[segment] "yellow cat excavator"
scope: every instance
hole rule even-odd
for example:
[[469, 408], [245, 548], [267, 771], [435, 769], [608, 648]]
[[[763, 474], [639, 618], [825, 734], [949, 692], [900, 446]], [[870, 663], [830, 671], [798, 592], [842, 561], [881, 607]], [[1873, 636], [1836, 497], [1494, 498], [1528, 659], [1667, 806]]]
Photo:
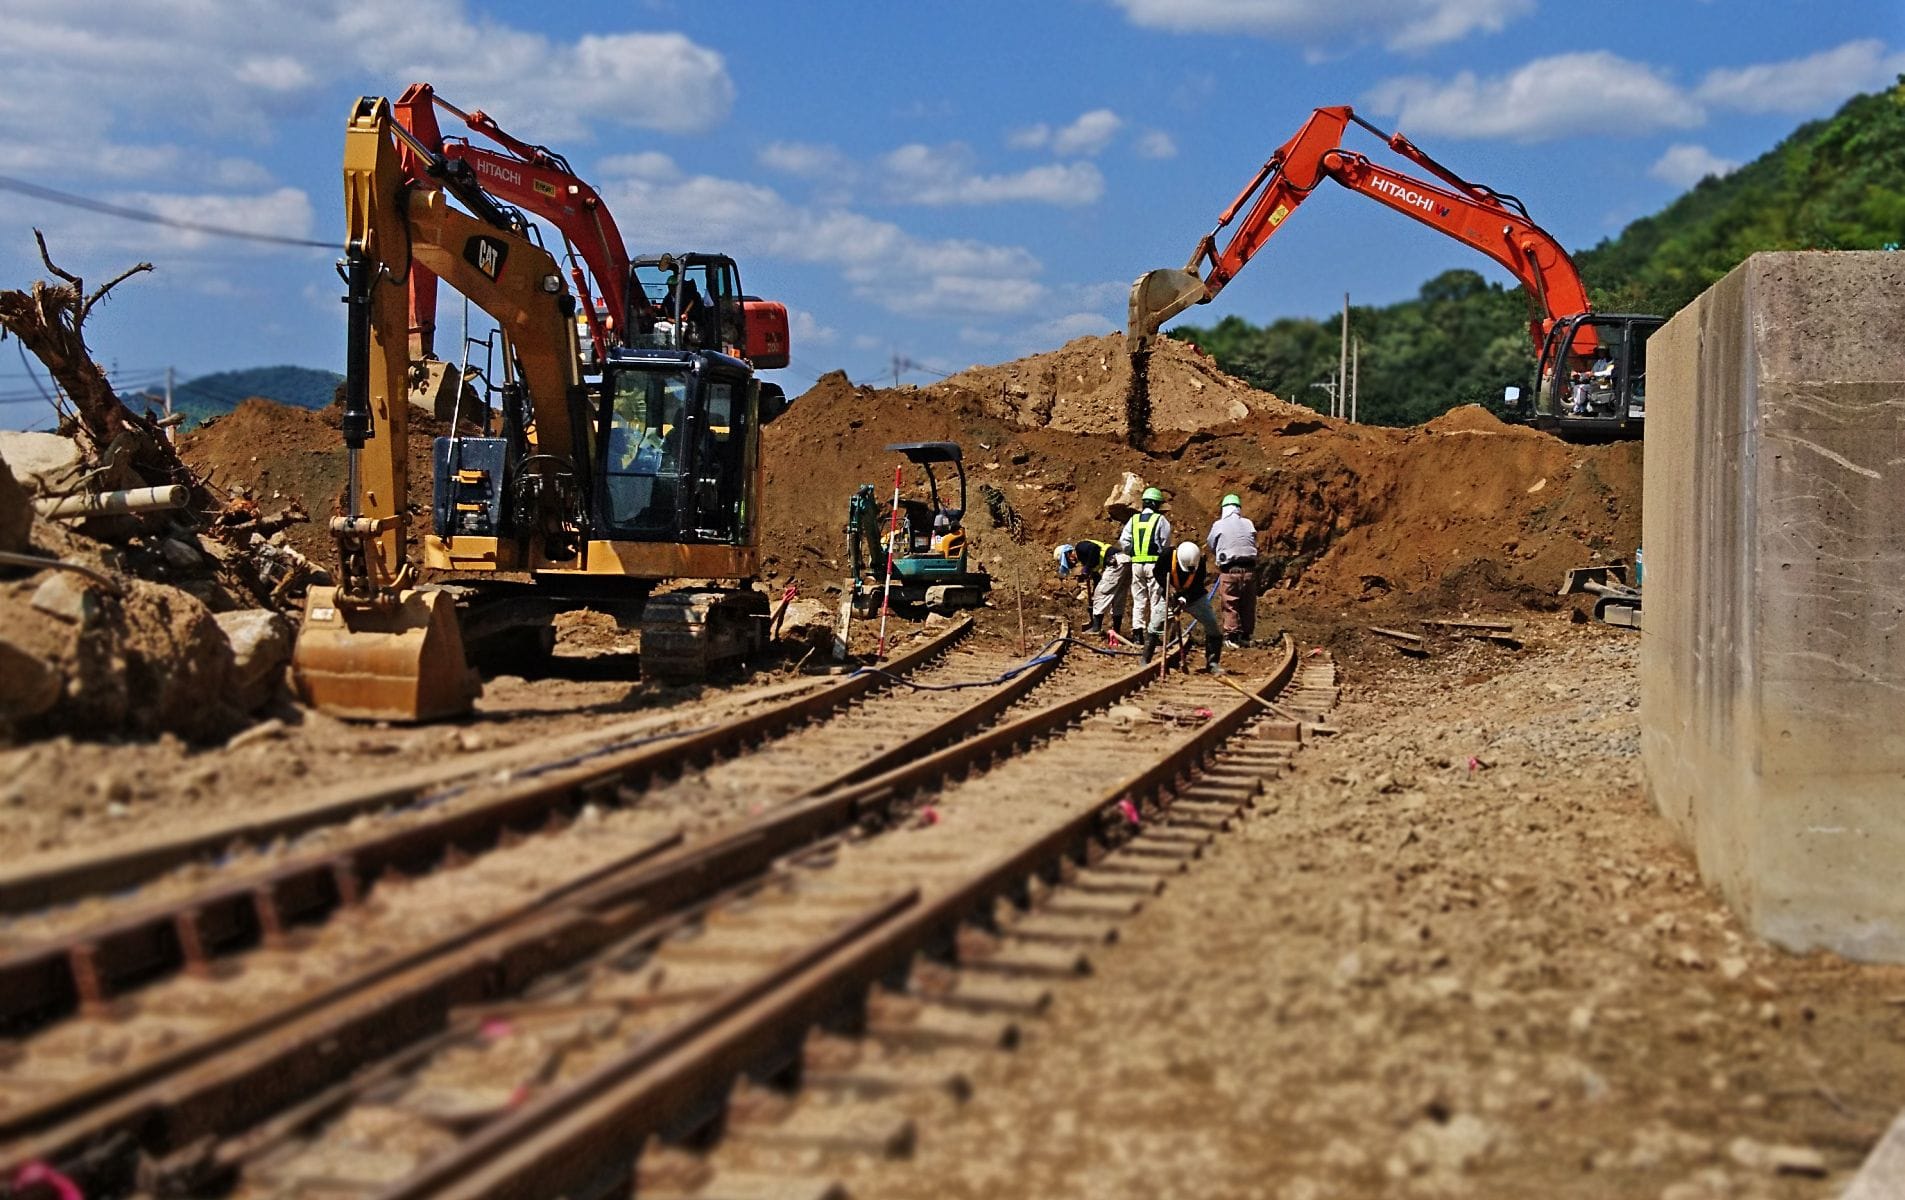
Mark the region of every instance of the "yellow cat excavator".
[[[591, 608], [641, 626], [642, 673], [665, 679], [693, 679], [755, 652], [765, 641], [766, 596], [750, 586], [758, 573], [759, 383], [738, 347], [746, 345], [738, 269], [722, 255], [660, 256], [654, 269], [673, 283], [672, 298], [643, 311], [640, 332], [585, 363], [579, 348], [576, 304], [557, 263], [520, 212], [497, 203], [473, 178], [394, 121], [386, 98], [365, 96], [351, 111], [345, 145], [347, 360], [343, 434], [349, 465], [342, 512], [330, 522], [342, 563], [336, 585], [311, 589], [294, 658], [294, 680], [304, 700], [322, 710], [353, 718], [423, 721], [466, 712], [479, 690], [464, 648], [487, 640], [547, 650], [549, 620], [564, 609]], [[412, 560], [411, 486], [406, 472], [410, 394], [432, 364], [409, 357], [407, 280], [418, 266], [433, 273], [494, 318], [499, 328], [501, 383], [473, 414], [461, 401], [450, 433], [434, 443], [434, 493], [420, 567], [444, 578], [427, 585]], [[655, 592], [665, 580], [708, 581], [704, 586]]]

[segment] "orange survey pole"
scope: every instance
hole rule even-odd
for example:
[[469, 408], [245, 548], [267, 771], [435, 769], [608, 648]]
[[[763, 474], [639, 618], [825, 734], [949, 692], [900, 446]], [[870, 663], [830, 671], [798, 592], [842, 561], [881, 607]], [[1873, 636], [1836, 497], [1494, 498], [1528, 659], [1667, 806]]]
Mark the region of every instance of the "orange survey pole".
[[903, 480], [903, 465], [896, 465], [894, 490], [889, 530], [886, 548], [886, 566], [882, 597], [881, 623], [876, 658], [882, 660], [885, 656], [887, 617], [890, 610], [890, 593], [898, 530], [899, 501]]

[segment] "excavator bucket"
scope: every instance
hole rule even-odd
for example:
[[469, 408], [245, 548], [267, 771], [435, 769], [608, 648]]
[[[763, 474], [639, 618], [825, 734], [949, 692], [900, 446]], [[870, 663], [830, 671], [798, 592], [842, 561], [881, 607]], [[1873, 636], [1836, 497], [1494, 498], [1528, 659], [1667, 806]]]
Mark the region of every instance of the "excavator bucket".
[[1208, 293], [1203, 281], [1190, 271], [1181, 269], [1155, 269], [1141, 276], [1134, 282], [1130, 294], [1126, 351], [1135, 354], [1148, 350], [1153, 337], [1164, 322], [1192, 305], [1207, 298]]
[[467, 663], [452, 596], [437, 588], [413, 588], [398, 593], [395, 605], [387, 608], [338, 604], [335, 587], [313, 587], [308, 592], [305, 615], [293, 657], [293, 680], [300, 699], [327, 714], [351, 719], [423, 722], [465, 714], [480, 691], [480, 682]]

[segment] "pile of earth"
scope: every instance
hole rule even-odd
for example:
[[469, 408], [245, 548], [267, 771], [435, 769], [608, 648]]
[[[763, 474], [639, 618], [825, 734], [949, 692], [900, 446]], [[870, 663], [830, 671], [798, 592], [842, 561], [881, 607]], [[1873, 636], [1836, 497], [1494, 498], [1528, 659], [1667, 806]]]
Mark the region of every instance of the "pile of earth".
[[[954, 393], [977, 402], [985, 411], [1019, 428], [1045, 428], [1072, 433], [1127, 435], [1126, 398], [1131, 379], [1131, 366], [1122, 335], [1078, 337], [1057, 350], [993, 366], [975, 366], [951, 376], [929, 389], [935, 393]], [[1160, 339], [1149, 357], [1148, 378], [1151, 429], [1158, 435], [1190, 433], [1260, 415], [1292, 417], [1309, 413], [1225, 373], [1195, 346], [1173, 339]]]
[[[1641, 447], [1636, 443], [1581, 448], [1529, 429], [1504, 424], [1477, 406], [1456, 410], [1423, 427], [1391, 429], [1334, 421], [1260, 393], [1240, 401], [1247, 414], [1186, 432], [1170, 452], [1132, 450], [1114, 428], [1094, 433], [1025, 424], [1025, 412], [949, 382], [928, 389], [855, 387], [837, 372], [821, 381], [764, 431], [764, 554], [769, 575], [833, 583], [844, 576], [844, 516], [854, 486], [871, 482], [886, 497], [899, 458], [883, 447], [901, 441], [953, 439], [964, 447], [971, 484], [967, 525], [976, 557], [999, 580], [1056, 603], [1065, 593], [1049, 570], [1052, 544], [1089, 537], [1115, 541], [1121, 522], [1104, 504], [1130, 473], [1168, 493], [1167, 512], [1181, 534], [1203, 537], [1225, 492], [1237, 492], [1260, 531], [1264, 580], [1300, 606], [1337, 612], [1348, 602], [1369, 602], [1368, 616], [1394, 609], [1418, 613], [1553, 606], [1555, 588], [1568, 567], [1627, 558], [1640, 537]], [[910, 492], [924, 485], [917, 468], [907, 468]], [[1010, 364], [990, 370], [1007, 379], [1020, 367]]]
[[[320, 410], [303, 409], [260, 398], [246, 399], [229, 414], [213, 418], [179, 440], [180, 456], [202, 477], [257, 502], [264, 509], [296, 504], [311, 520], [289, 526], [285, 532], [292, 546], [316, 563], [330, 567], [336, 560], [335, 544], [326, 527], [330, 517], [339, 512], [347, 475], [347, 460], [341, 432], [342, 408], [336, 405]], [[414, 519], [427, 516], [431, 495], [433, 440], [447, 431], [447, 425], [413, 405], [408, 414], [408, 468], [411, 492], [409, 509]], [[377, 453], [382, 446], [373, 440], [364, 453]]]

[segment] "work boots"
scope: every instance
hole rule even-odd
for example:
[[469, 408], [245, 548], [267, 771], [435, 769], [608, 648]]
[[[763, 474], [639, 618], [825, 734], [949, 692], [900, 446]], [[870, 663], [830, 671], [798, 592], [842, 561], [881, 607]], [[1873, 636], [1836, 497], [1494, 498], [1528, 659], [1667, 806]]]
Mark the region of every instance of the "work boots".
[[1100, 613], [1092, 616], [1086, 628], [1086, 632], [1092, 634], [1097, 634], [1103, 632], [1103, 615]]
[[1214, 675], [1220, 675], [1224, 673], [1220, 665], [1221, 654], [1225, 644], [1224, 640], [1221, 635], [1206, 634], [1206, 650], [1207, 672]]
[[1153, 661], [1154, 656], [1161, 643], [1162, 639], [1160, 634], [1146, 633], [1143, 640], [1142, 661], [1147, 664]]

